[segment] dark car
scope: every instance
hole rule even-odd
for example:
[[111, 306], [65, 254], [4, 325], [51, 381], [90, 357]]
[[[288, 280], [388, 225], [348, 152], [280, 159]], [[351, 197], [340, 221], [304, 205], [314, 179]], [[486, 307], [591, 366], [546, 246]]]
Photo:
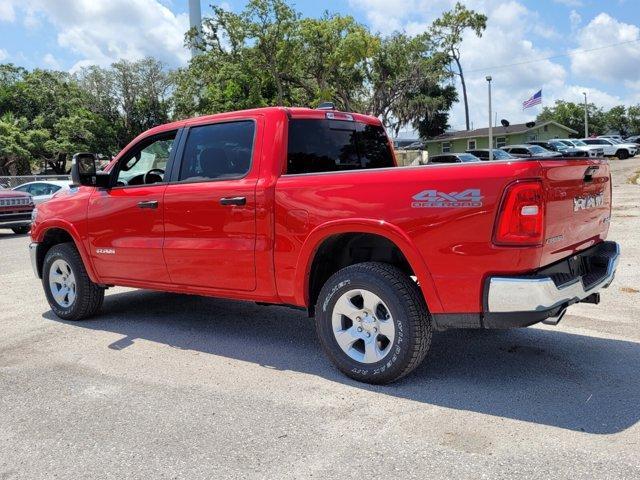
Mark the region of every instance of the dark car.
[[[473, 150], [468, 150], [465, 152], [471, 154], [483, 161], [488, 161], [489, 157], [490, 149], [475, 149]], [[506, 160], [515, 159], [515, 157], [505, 151], [501, 149], [493, 149], [493, 160]]]
[[477, 162], [482, 161], [477, 157], [468, 153], [445, 153], [431, 156], [430, 156], [428, 160], [428, 164], [440, 164], [463, 163]]
[[561, 157], [562, 153], [551, 151], [537, 145], [529, 145], [525, 144], [523, 145], [513, 145], [502, 147], [503, 150], [509, 153], [513, 156], [519, 158], [546, 158]]
[[563, 157], [587, 157], [589, 156], [588, 152], [569, 146], [559, 140], [550, 140], [546, 141], [530, 141], [526, 143], [529, 145], [536, 145], [550, 151], [557, 152], [561, 153]]

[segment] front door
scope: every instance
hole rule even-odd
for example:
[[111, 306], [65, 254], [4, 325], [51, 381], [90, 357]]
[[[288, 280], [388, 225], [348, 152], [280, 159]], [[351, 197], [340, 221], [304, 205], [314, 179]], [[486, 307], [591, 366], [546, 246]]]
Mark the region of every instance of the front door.
[[169, 278], [162, 251], [164, 236], [163, 213], [163, 197], [167, 186], [164, 180], [164, 173], [172, 153], [176, 132], [174, 131], [143, 140], [124, 154], [114, 170], [115, 184], [112, 188], [95, 190], [89, 201], [88, 214], [88, 228], [91, 256], [97, 273], [103, 281], [113, 280], [129, 280], [156, 283], [169, 283]]
[[191, 127], [187, 131], [181, 161], [174, 180], [167, 187], [164, 198], [165, 243], [164, 254], [171, 281], [177, 284], [208, 288], [250, 291], [256, 288], [255, 257], [256, 235], [256, 187], [258, 172], [257, 160], [259, 156], [255, 144], [256, 120], [238, 120]]

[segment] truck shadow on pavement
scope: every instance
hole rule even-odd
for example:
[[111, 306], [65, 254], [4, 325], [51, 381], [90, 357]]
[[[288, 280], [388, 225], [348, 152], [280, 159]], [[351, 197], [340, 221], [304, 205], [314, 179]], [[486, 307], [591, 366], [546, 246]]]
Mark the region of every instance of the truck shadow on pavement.
[[[470, 411], [594, 434], [613, 434], [633, 426], [640, 418], [640, 345], [632, 342], [572, 334], [561, 331], [561, 326], [552, 331], [534, 328], [505, 331], [451, 331], [434, 334], [431, 351], [421, 366], [400, 382], [386, 386], [372, 386], [352, 381], [335, 369], [324, 355], [316, 339], [313, 321], [307, 318], [305, 313], [283, 307], [265, 307], [251, 303], [147, 291], [133, 291], [106, 295], [102, 315], [84, 322], [62, 322], [77, 327], [118, 333], [124, 337], [104, 347], [116, 350], [135, 347], [136, 338], [190, 350], [252, 362], [269, 368], [302, 372], [370, 391], [448, 408]], [[51, 311], [44, 314], [45, 318], [61, 322]]]

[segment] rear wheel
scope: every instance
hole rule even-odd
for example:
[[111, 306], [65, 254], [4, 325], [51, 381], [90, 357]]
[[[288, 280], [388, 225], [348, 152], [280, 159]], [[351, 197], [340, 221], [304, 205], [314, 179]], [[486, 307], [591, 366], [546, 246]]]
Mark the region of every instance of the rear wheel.
[[66, 320], [79, 320], [93, 315], [98, 312], [103, 302], [105, 289], [92, 282], [88, 275], [75, 245], [68, 243], [54, 245], [47, 253], [44, 260], [42, 282], [49, 305], [55, 314], [59, 317]]
[[629, 157], [629, 153], [627, 150], [621, 149], [622, 150], [618, 150], [616, 153], [617, 158], [621, 160], [627, 159]]
[[29, 232], [30, 228], [29, 226], [19, 226], [21, 227], [16, 227], [12, 228], [12, 231], [16, 234], [25, 234]]
[[375, 384], [382, 384], [394, 381], [408, 374], [422, 362], [430, 346], [432, 327], [424, 300], [415, 282], [398, 268], [384, 263], [368, 262], [353, 265], [340, 270], [329, 279], [321, 290], [316, 308], [316, 323], [317, 333], [324, 350], [336, 366], [346, 375], [359, 381]]

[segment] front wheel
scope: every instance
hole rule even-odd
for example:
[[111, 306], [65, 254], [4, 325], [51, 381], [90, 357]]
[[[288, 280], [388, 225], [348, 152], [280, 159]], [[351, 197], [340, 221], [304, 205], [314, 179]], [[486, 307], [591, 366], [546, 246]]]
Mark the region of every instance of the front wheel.
[[101, 306], [104, 298], [104, 289], [90, 280], [79, 253], [74, 245], [70, 243], [64, 243], [53, 246], [47, 253], [44, 259], [42, 281], [45, 293], [49, 304], [54, 313], [59, 317], [66, 320], [78, 320], [86, 318], [97, 313]]
[[616, 155], [619, 160], [623, 160], [628, 158], [629, 156], [629, 152], [626, 150], [620, 150], [616, 152]]
[[344, 374], [358, 381], [375, 384], [382, 384], [394, 381], [408, 374], [420, 364], [426, 355], [431, 342], [432, 328], [426, 305], [417, 285], [408, 275], [392, 265], [374, 262], [367, 262], [346, 267], [330, 277], [321, 290], [316, 307], [316, 327], [318, 336], [324, 350], [333, 362]]

